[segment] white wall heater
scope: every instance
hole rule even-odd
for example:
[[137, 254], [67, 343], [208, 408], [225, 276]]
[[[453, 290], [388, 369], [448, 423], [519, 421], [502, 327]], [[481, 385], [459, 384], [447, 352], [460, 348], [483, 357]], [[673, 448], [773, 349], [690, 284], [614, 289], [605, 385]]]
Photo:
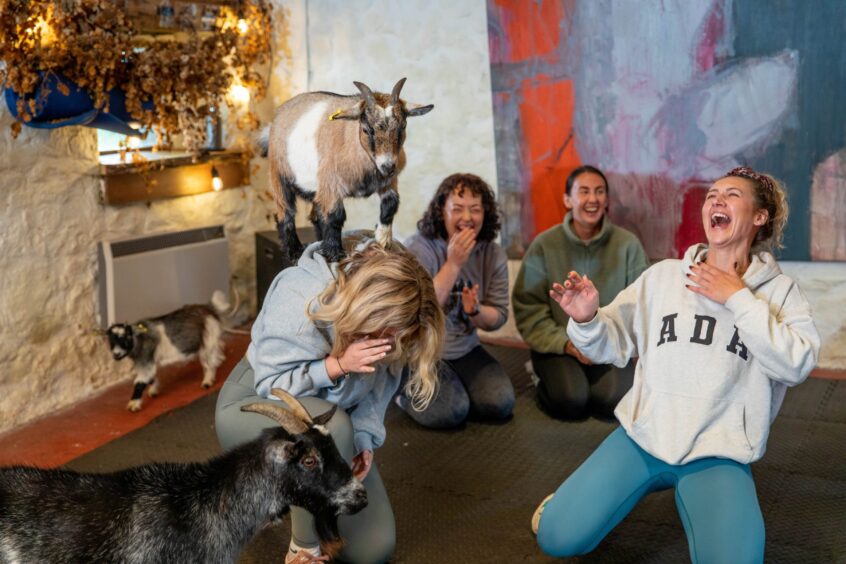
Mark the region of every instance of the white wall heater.
[[228, 297], [230, 279], [228, 245], [222, 225], [212, 226], [126, 239], [98, 242], [99, 323], [104, 329], [114, 323], [133, 322], [141, 319], [165, 314], [187, 304], [208, 303], [215, 290], [222, 290]]

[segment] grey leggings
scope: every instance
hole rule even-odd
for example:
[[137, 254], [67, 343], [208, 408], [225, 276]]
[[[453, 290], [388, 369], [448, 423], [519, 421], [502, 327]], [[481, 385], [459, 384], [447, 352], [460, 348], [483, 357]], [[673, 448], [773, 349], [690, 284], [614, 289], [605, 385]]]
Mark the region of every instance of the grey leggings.
[[[368, 494], [368, 506], [356, 515], [339, 517], [339, 530], [345, 544], [339, 556], [344, 561], [354, 563], [371, 563], [387, 561], [392, 555], [395, 545], [395, 519], [385, 488], [374, 461], [368, 474], [363, 482]], [[263, 429], [277, 424], [270, 419], [260, 414], [239, 411], [242, 405], [257, 402], [281, 402], [258, 397], [254, 387], [254, 373], [246, 359], [242, 359], [234, 368], [220, 392], [215, 411], [215, 427], [220, 445], [227, 450], [258, 437]], [[342, 456], [349, 462], [353, 457], [353, 432], [349, 415], [339, 408], [326, 426], [334, 440]], [[318, 546], [318, 541], [312, 517], [305, 509], [291, 506], [291, 523], [293, 540], [300, 546], [310, 548]], [[299, 400], [312, 416], [326, 412], [333, 405], [320, 398], [302, 396]]]
[[530, 351], [534, 371], [540, 380], [537, 391], [539, 403], [546, 412], [556, 418], [566, 419], [583, 418], [591, 412], [602, 417], [613, 417], [613, 412], [618, 402], [632, 386], [635, 363], [633, 359], [625, 368], [618, 368], [612, 365], [584, 365], [569, 355], [541, 353]]

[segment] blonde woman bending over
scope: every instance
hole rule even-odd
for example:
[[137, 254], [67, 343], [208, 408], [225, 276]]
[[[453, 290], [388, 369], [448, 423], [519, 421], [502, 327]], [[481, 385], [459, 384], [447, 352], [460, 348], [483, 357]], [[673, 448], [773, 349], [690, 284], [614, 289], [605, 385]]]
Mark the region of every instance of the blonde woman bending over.
[[[319, 251], [319, 242], [308, 246], [296, 266], [281, 271], [272, 284], [252, 330], [252, 340], [245, 358], [234, 368], [219, 396], [216, 413], [216, 430], [221, 444], [225, 450], [256, 438], [264, 428], [277, 425], [262, 415], [240, 411], [241, 406], [270, 396], [271, 388], [281, 388], [298, 398], [312, 415], [321, 414], [334, 404], [339, 408], [327, 426], [341, 454], [349, 461], [357, 478], [362, 481], [368, 493], [368, 506], [358, 514], [339, 517], [339, 529], [345, 544], [339, 555], [345, 562], [381, 562], [389, 559], [395, 546], [395, 521], [387, 494], [372, 457], [375, 449], [383, 444], [386, 434], [383, 419], [388, 404], [400, 386], [403, 367], [407, 367], [410, 375], [405, 390], [419, 409], [425, 408], [435, 393], [437, 374], [436, 369], [444, 323], [430, 275], [397, 243], [388, 251], [371, 240], [345, 242], [356, 249], [340, 263], [328, 263]], [[312, 515], [296, 506], [292, 510], [292, 539], [286, 562], [322, 561]]]

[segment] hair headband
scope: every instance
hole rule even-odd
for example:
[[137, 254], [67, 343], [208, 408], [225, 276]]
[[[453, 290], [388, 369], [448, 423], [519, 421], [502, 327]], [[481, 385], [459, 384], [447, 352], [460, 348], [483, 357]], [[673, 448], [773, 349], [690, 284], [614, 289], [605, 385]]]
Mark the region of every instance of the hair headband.
[[746, 178], [757, 182], [763, 186], [770, 194], [774, 194], [775, 188], [771, 178], [767, 175], [758, 173], [749, 167], [736, 167], [726, 174], [727, 177], [737, 177]]

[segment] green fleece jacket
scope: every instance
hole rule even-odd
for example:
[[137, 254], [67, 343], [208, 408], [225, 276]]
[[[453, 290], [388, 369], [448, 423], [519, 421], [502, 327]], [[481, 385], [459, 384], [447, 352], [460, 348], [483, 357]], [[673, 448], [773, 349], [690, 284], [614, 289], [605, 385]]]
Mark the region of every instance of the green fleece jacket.
[[598, 289], [602, 307], [611, 302], [617, 294], [639, 277], [650, 266], [646, 254], [638, 238], [632, 233], [611, 223], [606, 216], [598, 235], [587, 241], [581, 241], [572, 228], [572, 215], [568, 212], [562, 223], [539, 234], [530, 245], [524, 257], [513, 289], [512, 302], [516, 325], [523, 338], [535, 352], [563, 354], [568, 338], [566, 331], [568, 317], [548, 294], [553, 282], [562, 282], [571, 270], [587, 275]]

